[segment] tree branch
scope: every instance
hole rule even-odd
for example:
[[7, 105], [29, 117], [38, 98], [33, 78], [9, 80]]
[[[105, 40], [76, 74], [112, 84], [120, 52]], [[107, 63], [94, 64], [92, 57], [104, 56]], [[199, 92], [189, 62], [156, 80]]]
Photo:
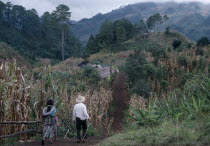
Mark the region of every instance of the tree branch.
[[37, 130], [30, 129], [30, 130], [23, 131], [14, 133], [10, 135], [6, 135], [0, 136], [0, 138], [7, 138], [16, 136], [21, 134], [30, 133], [40, 133], [41, 135], [41, 131]]
[[0, 122], [0, 126], [2, 124], [32, 124], [43, 123], [40, 121], [6, 121], [4, 122]]

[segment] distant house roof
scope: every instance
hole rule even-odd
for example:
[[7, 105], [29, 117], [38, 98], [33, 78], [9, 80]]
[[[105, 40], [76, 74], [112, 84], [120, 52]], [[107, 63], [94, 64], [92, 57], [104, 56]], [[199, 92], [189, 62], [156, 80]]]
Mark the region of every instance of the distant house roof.
[[88, 65], [89, 63], [89, 61], [85, 61], [81, 62], [79, 65], [78, 63], [78, 67], [83, 67]]
[[78, 63], [78, 67], [91, 66], [97, 70], [100, 77], [103, 78], [107, 78], [110, 74], [116, 72], [120, 72], [116, 70], [112, 70], [111, 67], [104, 65], [99, 64], [99, 65], [89, 63], [88, 61], [85, 61], [81, 62], [79, 65]]
[[110, 67], [105, 67], [103, 68], [98, 68], [97, 70], [99, 74], [100, 77], [103, 78], [107, 78], [111, 73]]

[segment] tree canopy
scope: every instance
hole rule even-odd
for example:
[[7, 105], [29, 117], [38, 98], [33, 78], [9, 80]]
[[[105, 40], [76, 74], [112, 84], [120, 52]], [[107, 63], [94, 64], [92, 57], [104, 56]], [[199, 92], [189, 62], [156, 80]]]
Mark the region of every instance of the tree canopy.
[[[81, 54], [80, 49], [81, 48], [80, 41], [74, 37], [69, 27], [71, 23], [69, 21], [71, 14], [69, 11], [70, 9], [65, 5], [59, 5], [53, 13], [46, 12], [40, 17], [35, 9], [26, 10], [23, 6], [18, 5], [14, 5], [8, 1], [6, 4], [0, 1], [0, 41], [4, 42], [12, 46], [18, 50], [21, 54], [27, 57], [35, 59], [37, 57], [54, 59], [55, 60], [61, 60], [62, 58], [61, 45], [62, 41], [66, 44], [63, 44], [63, 59], [72, 56], [78, 56]], [[61, 37], [63, 31], [63, 39]]]

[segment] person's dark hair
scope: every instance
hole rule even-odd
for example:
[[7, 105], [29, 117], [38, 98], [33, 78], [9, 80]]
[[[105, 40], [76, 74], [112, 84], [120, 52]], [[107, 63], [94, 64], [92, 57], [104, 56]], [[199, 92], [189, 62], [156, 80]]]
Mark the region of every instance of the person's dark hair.
[[52, 102], [54, 101], [50, 99], [47, 101], [47, 111], [48, 113], [51, 109], [51, 107], [54, 103]]

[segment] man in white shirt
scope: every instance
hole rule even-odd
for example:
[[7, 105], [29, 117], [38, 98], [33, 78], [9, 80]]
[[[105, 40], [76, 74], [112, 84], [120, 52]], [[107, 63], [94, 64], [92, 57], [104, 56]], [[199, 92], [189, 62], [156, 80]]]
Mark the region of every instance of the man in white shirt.
[[[77, 143], [84, 142], [85, 142], [85, 140], [87, 132], [87, 120], [90, 119], [88, 113], [87, 114], [87, 109], [85, 104], [83, 104], [85, 100], [85, 97], [80, 95], [79, 95], [77, 99], [76, 100], [77, 104], [74, 106], [73, 113], [73, 119], [74, 123], [76, 121], [77, 137]], [[82, 126], [83, 134], [81, 139], [81, 137], [80, 133], [81, 129]]]

